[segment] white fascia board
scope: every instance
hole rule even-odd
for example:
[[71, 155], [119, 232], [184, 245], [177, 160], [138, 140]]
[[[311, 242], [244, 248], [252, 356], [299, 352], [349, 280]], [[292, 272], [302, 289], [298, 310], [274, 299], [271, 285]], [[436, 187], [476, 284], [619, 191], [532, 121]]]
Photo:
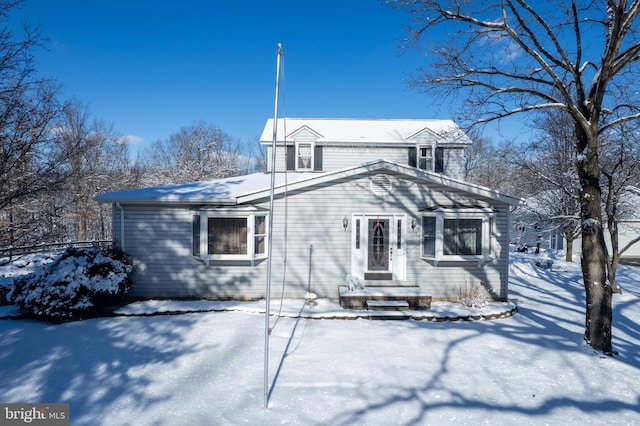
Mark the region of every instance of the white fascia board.
[[307, 125], [302, 125], [294, 130], [294, 131], [288, 133], [285, 138], [287, 140], [294, 140], [295, 135], [305, 130], [310, 132], [311, 133], [318, 139], [322, 138], [323, 136], [312, 128]]
[[364, 138], [360, 139], [349, 139], [327, 138], [318, 138], [315, 142], [320, 145], [329, 146], [329, 145], [336, 146], [350, 146], [361, 145], [365, 146], [378, 145], [384, 145], [396, 147], [403, 146], [411, 147], [416, 145], [416, 141], [412, 140], [386, 139], [368, 139]]
[[[285, 190], [290, 191], [307, 187], [312, 185], [325, 183], [368, 172], [380, 170], [386, 170], [436, 183], [476, 195], [502, 202], [509, 205], [514, 206], [521, 204], [522, 199], [505, 193], [478, 185], [454, 179], [437, 173], [429, 172], [385, 160], [376, 160], [356, 166], [323, 173], [304, 173], [296, 179], [294, 172], [289, 175], [293, 178], [287, 185], [281, 184], [274, 189], [277, 195]], [[269, 196], [269, 190], [261, 190], [240, 195], [237, 200], [240, 205], [246, 203]]]
[[237, 204], [237, 199], [233, 198], [217, 198], [213, 200], [210, 198], [191, 198], [167, 197], [151, 199], [145, 198], [137, 198], [101, 196], [94, 197], [94, 201], [105, 204], [118, 202], [124, 205], [173, 205], [196, 206], [207, 204], [213, 204], [221, 206], [233, 206]]

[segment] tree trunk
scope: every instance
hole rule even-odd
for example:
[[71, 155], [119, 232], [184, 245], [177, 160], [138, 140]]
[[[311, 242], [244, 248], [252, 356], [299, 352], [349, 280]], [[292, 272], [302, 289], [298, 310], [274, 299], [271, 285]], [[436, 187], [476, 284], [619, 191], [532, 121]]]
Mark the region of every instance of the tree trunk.
[[612, 293], [619, 294], [623, 293], [622, 289], [618, 285], [616, 279], [617, 270], [619, 265], [620, 259], [620, 253], [615, 252], [612, 256], [609, 262], [608, 278], [612, 289]]
[[585, 339], [593, 348], [608, 354], [612, 354], [612, 290], [607, 278], [607, 254], [602, 219], [602, 194], [599, 182], [600, 178], [600, 171], [597, 152], [597, 136], [590, 137], [580, 128], [577, 133], [578, 139], [578, 157], [577, 164], [581, 187], [580, 195], [582, 227], [582, 258], [581, 262], [586, 298]]
[[574, 240], [572, 239], [566, 238], [566, 235], [565, 237], [566, 242], [566, 246], [565, 251], [566, 249], [565, 261], [570, 262], [572, 262], [573, 256], [573, 244]]
[[608, 194], [605, 207], [607, 216], [609, 236], [611, 243], [611, 253], [607, 261], [608, 263], [608, 277], [613, 293], [621, 294], [623, 292], [616, 282], [616, 274], [620, 259], [618, 221], [618, 199], [614, 185], [613, 175], [607, 173], [608, 187]]
[[585, 220], [582, 242], [582, 268], [586, 297], [585, 340], [595, 349], [608, 353], [612, 352], [611, 340], [612, 318], [612, 290], [606, 278], [606, 255], [603, 249], [604, 243], [602, 224]]

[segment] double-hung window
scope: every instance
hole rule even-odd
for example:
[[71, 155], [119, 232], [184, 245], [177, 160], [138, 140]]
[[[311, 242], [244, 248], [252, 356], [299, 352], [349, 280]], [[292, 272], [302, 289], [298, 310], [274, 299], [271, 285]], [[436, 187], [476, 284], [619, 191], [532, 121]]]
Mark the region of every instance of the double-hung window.
[[318, 145], [314, 142], [304, 141], [297, 141], [293, 144], [287, 145], [285, 149], [285, 164], [286, 170], [297, 171], [323, 171], [323, 146]]
[[493, 212], [489, 209], [439, 209], [432, 212], [425, 212], [422, 217], [422, 257], [434, 260], [436, 263], [440, 261], [478, 261], [479, 263], [490, 260], [492, 227], [493, 223]]
[[[409, 148], [409, 159], [408, 164], [413, 167], [432, 172], [441, 173], [445, 173], [445, 149], [442, 147], [438, 147], [434, 144], [418, 144], [417, 146]], [[452, 147], [447, 150], [451, 151]]]
[[300, 142], [296, 144], [296, 170], [313, 170], [313, 147], [311, 143], [300, 143]]
[[434, 170], [434, 145], [420, 145], [417, 152], [418, 156], [417, 163], [419, 168], [423, 170], [430, 171]]
[[193, 215], [193, 256], [206, 261], [231, 260], [252, 260], [266, 258], [267, 222], [267, 213], [256, 209], [212, 209], [201, 209]]

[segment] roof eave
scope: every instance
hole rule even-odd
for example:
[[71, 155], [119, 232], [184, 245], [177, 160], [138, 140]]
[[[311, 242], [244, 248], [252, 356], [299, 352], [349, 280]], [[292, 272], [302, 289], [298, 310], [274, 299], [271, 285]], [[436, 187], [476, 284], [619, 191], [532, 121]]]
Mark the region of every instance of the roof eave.
[[[512, 206], [516, 206], [521, 204], [523, 200], [521, 198], [475, 184], [459, 180], [443, 175], [418, 169], [408, 166], [386, 160], [375, 160], [360, 165], [334, 171], [331, 171], [302, 179], [286, 184], [286, 190], [291, 191], [309, 186], [311, 184], [323, 183], [359, 174], [368, 171], [385, 169], [427, 180], [487, 198], [489, 198]], [[269, 196], [270, 189], [265, 190], [259, 190], [239, 196], [237, 200], [239, 204], [250, 202]], [[285, 183], [273, 189], [277, 193], [285, 191]]]
[[133, 204], [138, 205], [178, 205], [182, 206], [187, 205], [193, 205], [212, 204], [230, 206], [237, 205], [238, 203], [236, 198], [219, 199], [204, 198], [200, 199], [199, 198], [187, 199], [165, 199], [161, 198], [153, 199], [131, 198], [105, 197], [97, 196], [92, 199], [97, 202], [103, 204], [108, 204], [119, 203], [125, 205], [129, 205]]

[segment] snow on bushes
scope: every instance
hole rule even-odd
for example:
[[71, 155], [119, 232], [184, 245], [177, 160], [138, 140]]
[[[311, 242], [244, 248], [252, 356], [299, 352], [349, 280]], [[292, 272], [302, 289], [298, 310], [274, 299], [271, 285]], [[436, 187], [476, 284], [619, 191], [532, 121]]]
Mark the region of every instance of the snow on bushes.
[[459, 287], [458, 302], [464, 306], [472, 308], [483, 308], [488, 304], [486, 294], [481, 284], [477, 284], [475, 285], [468, 282]]
[[122, 300], [130, 285], [131, 262], [123, 253], [92, 248], [79, 249], [71, 247], [65, 250], [54, 262], [37, 267], [32, 274], [15, 278], [7, 297], [11, 302], [16, 304], [24, 313], [51, 320], [62, 320], [89, 317], [99, 314], [101, 310]]
[[35, 253], [26, 255], [14, 260], [7, 257], [0, 258], [0, 305], [5, 305], [10, 304], [5, 297], [12, 287], [14, 279], [19, 276], [26, 275], [32, 273], [37, 266], [55, 261], [60, 256], [60, 252], [45, 252], [41, 253]]

